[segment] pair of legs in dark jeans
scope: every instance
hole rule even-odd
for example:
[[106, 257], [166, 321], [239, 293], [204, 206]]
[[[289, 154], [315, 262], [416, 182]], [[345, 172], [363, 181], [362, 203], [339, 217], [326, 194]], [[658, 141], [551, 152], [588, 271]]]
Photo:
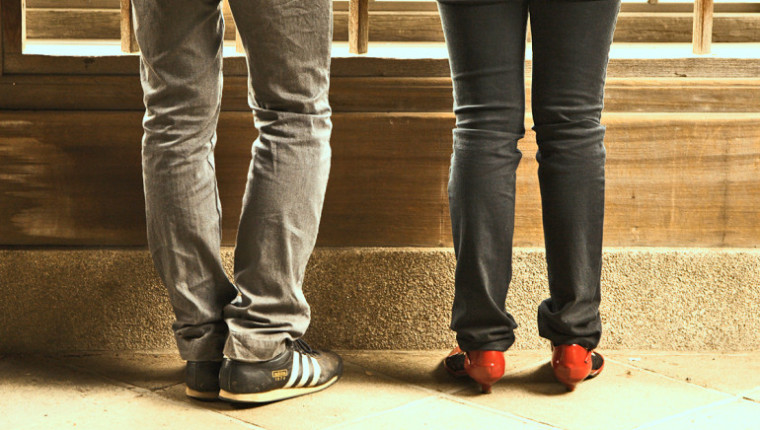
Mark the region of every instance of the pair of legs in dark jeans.
[[600, 123], [606, 67], [620, 0], [580, 1], [554, 0], [458, 1], [438, 0], [449, 53], [455, 98], [456, 125], [449, 186], [450, 209], [457, 263], [452, 324], [461, 350], [507, 350], [514, 341], [515, 320], [504, 308], [512, 272], [511, 267], [515, 195], [515, 172], [521, 156], [516, 143], [524, 134], [524, 62], [526, 23], [529, 15], [532, 35], [532, 110], [538, 148], [539, 174], [549, 283], [551, 298], [541, 304], [538, 311], [539, 334], [557, 345], [577, 344], [589, 350], [597, 346], [602, 332], [599, 311], [604, 197], [605, 129]]

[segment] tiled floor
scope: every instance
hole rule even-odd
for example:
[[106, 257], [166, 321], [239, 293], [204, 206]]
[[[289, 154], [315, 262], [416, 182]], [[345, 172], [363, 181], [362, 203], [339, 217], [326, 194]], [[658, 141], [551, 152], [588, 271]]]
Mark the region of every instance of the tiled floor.
[[513, 429], [760, 429], [760, 363], [753, 353], [725, 354], [607, 351], [607, 367], [599, 378], [582, 384], [570, 394], [554, 381], [546, 351], [520, 351], [507, 353], [507, 373], [490, 395], [482, 395], [473, 381], [452, 379], [438, 365], [445, 351], [375, 352], [361, 351], [341, 351], [346, 363], [344, 377], [333, 387], [313, 395], [257, 407], [241, 408], [218, 402], [199, 402], [186, 399], [182, 382], [183, 361], [171, 353], [114, 353], [55, 356], [0, 356], [0, 429], [183, 429], [257, 428], [272, 429], [431, 429], [490, 428]]

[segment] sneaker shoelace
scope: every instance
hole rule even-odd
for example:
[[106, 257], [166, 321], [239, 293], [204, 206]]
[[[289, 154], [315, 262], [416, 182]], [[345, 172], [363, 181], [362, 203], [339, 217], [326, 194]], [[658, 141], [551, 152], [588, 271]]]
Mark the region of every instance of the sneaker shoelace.
[[303, 339], [298, 339], [293, 342], [295, 351], [296, 350], [301, 353], [315, 357], [319, 355], [318, 351], [311, 348]]

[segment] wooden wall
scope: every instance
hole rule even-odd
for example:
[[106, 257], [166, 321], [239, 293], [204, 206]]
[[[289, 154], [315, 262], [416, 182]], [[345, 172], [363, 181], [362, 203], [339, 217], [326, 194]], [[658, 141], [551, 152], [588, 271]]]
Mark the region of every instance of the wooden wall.
[[[606, 115], [608, 156], [607, 209], [605, 240], [606, 246], [757, 246], [760, 236], [760, 113], [683, 114], [675, 113], [610, 113]], [[0, 220], [0, 239], [3, 245], [141, 245], [145, 243], [140, 165], [141, 113], [120, 111], [5, 111], [0, 114], [0, 155], [3, 167], [0, 179]], [[434, 246], [450, 244], [446, 188], [453, 116], [446, 113], [335, 113], [333, 141], [334, 155], [319, 244], [331, 246]], [[249, 112], [224, 112], [220, 118], [217, 169], [224, 212], [224, 243], [232, 244], [254, 133]], [[533, 134], [529, 132], [520, 147], [524, 155], [519, 171], [515, 244], [523, 246], [541, 246], [542, 234]]]
[[[75, 0], [28, 0], [28, 37], [35, 39], [119, 39], [119, 12], [118, 1], [114, 2]], [[656, 5], [625, 3], [619, 17], [615, 35], [615, 42], [691, 42], [692, 17], [691, 4], [660, 4]], [[443, 41], [440, 19], [434, 2], [426, 2], [373, 2], [370, 7], [370, 41]], [[754, 3], [736, 4], [717, 3], [713, 28], [713, 41], [718, 42], [745, 42], [760, 41], [760, 5]], [[348, 11], [347, 2], [335, 2], [334, 37], [336, 41], [348, 41]], [[226, 10], [226, 39], [233, 39], [235, 34], [233, 16]]]
[[[614, 59], [610, 62], [606, 99], [608, 170], [605, 245], [610, 246], [712, 246], [755, 247], [760, 239], [760, 59], [700, 58], [652, 59]], [[0, 178], [0, 246], [34, 245], [143, 246], [145, 242], [144, 211], [140, 173], [141, 99], [136, 57], [86, 58], [7, 55], [0, 54]], [[319, 240], [322, 246], [450, 246], [446, 191], [453, 119], [448, 65], [444, 59], [401, 60], [353, 57], [334, 60], [331, 99], [334, 107], [333, 164]], [[224, 103], [218, 129], [217, 168], [224, 213], [224, 242], [232, 245], [255, 128], [245, 101], [244, 63], [239, 57], [226, 64]], [[530, 131], [520, 145], [524, 155], [519, 169], [515, 243], [521, 246], [542, 246], [542, 233], [533, 135]]]

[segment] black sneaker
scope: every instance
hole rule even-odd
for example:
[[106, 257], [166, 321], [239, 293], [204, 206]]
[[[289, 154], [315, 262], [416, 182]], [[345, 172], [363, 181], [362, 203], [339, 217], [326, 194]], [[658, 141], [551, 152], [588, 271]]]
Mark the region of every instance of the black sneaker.
[[186, 365], [186, 395], [197, 400], [217, 400], [219, 393], [219, 373], [222, 363], [221, 361], [189, 361]]
[[269, 361], [250, 363], [232, 360], [227, 358], [223, 361], [219, 379], [220, 383], [219, 399], [239, 403], [267, 403], [312, 393], [325, 389], [336, 382], [342, 374], [342, 360], [337, 354], [327, 351], [312, 350], [304, 341], [299, 339], [289, 344], [286, 351]]

